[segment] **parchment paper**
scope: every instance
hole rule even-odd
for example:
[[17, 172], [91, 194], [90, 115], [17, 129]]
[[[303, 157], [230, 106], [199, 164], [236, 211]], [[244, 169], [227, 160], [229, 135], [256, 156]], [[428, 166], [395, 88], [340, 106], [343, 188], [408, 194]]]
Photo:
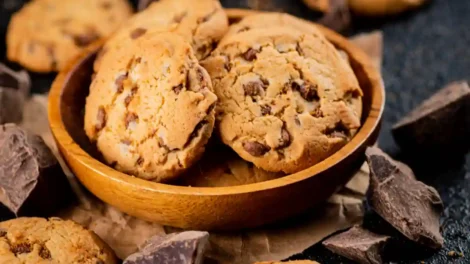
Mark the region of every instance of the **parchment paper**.
[[[289, 221], [271, 226], [237, 233], [210, 233], [210, 247], [206, 253], [207, 263], [252, 263], [256, 261], [271, 260], [281, 260], [303, 251], [336, 231], [344, 229], [361, 222], [363, 214], [362, 199], [368, 187], [368, 168], [365, 164], [351, 181], [346, 185], [344, 189], [330, 198], [324, 206]], [[127, 215], [93, 197], [80, 184], [60, 156], [47, 124], [47, 95], [35, 95], [29, 99], [25, 107], [23, 127], [42, 136], [45, 141], [57, 156], [78, 198], [77, 203], [60, 213], [60, 217], [73, 220], [92, 230], [113, 248], [120, 258], [124, 258], [137, 250], [139, 246], [152, 236], [178, 231], [174, 229], [143, 221]], [[353, 41], [371, 55], [378, 68], [380, 68], [382, 52], [382, 35], [380, 31], [354, 37]]]

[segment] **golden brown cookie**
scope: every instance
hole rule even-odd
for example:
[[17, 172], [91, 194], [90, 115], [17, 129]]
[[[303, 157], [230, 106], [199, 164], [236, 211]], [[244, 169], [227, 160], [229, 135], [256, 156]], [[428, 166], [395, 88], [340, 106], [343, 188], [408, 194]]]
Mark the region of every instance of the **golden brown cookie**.
[[293, 173], [309, 167], [325, 159], [348, 142], [359, 128], [362, 108], [362, 92], [354, 74], [347, 62], [319, 31], [306, 34], [288, 27], [253, 29], [223, 39], [215, 51], [202, 63], [212, 77], [215, 92], [219, 99], [217, 109], [218, 131], [223, 142], [228, 145], [244, 159], [267, 171]]
[[118, 261], [114, 253], [98, 236], [72, 221], [65, 221], [58, 218], [52, 218], [48, 219], [40, 218], [17, 218], [17, 219], [6, 221], [0, 223], [0, 263], [17, 264], [39, 264], [43, 263], [66, 264], [76, 263], [85, 264], [117, 264]]
[[231, 25], [224, 38], [228, 38], [233, 35], [239, 33], [248, 31], [254, 29], [259, 29], [263, 28], [266, 29], [276, 27], [290, 27], [303, 32], [308, 33], [312, 33], [316, 34], [318, 31], [314, 25], [294, 16], [284, 13], [270, 12], [268, 13], [262, 13], [248, 16], [243, 19], [235, 24]]
[[103, 57], [102, 64], [91, 85], [85, 108], [85, 131], [88, 136], [97, 146], [107, 162], [119, 170], [149, 180], [160, 182], [173, 178], [189, 167], [200, 158], [211, 135], [214, 126], [216, 97], [212, 91], [212, 83], [206, 70], [200, 66], [189, 43], [185, 42], [182, 37], [174, 33], [145, 33], [126, 48], [109, 51], [109, 56]]
[[[327, 12], [330, 7], [330, 3], [328, 2], [331, 0], [303, 0], [304, 3], [311, 9], [323, 12]], [[375, 1], [377, 0], [373, 0], [371, 1]]]
[[180, 34], [184, 39], [190, 43], [194, 50], [197, 58], [200, 59], [207, 57], [212, 50], [214, 45], [222, 38], [228, 28], [228, 19], [218, 0], [161, 0], [151, 4], [147, 9], [137, 14], [122, 28], [116, 32], [106, 44], [104, 50], [114, 47], [120, 48], [127, 45], [125, 43], [137, 38], [147, 31], [168, 31]]
[[428, 0], [349, 0], [349, 4], [351, 11], [358, 15], [371, 16], [381, 16], [394, 15], [413, 9], [417, 8], [430, 1]]
[[33, 71], [42, 72], [58, 71], [64, 67], [70, 60], [76, 56], [88, 45], [102, 37], [107, 37], [124, 21], [131, 15], [132, 10], [127, 0], [36, 0], [31, 1], [12, 17], [7, 31], [7, 56], [10, 61], [16, 62]]

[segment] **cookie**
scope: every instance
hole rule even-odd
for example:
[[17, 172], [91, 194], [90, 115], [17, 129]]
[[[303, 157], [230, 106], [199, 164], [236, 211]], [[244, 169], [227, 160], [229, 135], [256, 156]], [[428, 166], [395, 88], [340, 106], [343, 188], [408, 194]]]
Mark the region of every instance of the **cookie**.
[[347, 143], [352, 138], [359, 127], [362, 108], [362, 91], [354, 74], [347, 62], [319, 31], [307, 34], [289, 27], [254, 29], [238, 33], [222, 40], [218, 47], [202, 64], [208, 70], [214, 85], [214, 90], [219, 99], [217, 110], [217, 129], [223, 142], [228, 145], [244, 159], [267, 171], [293, 173], [309, 167], [325, 159]]
[[17, 219], [6, 221], [0, 223], [0, 263], [21, 264], [53, 263], [62, 264], [78, 263], [89, 264], [117, 264], [118, 261], [114, 253], [98, 236], [72, 221], [65, 221], [58, 218], [52, 218], [48, 219], [40, 218], [17, 218]]
[[156, 32], [166, 31], [178, 33], [187, 41], [191, 44], [198, 59], [202, 59], [208, 56], [217, 42], [222, 38], [228, 28], [228, 19], [218, 0], [161, 0], [151, 4], [147, 9], [137, 14], [127, 22], [125, 26], [116, 32], [107, 42], [104, 49], [106, 51], [114, 47], [121, 48], [127, 46], [127, 42], [132, 41], [140, 37], [145, 32], [151, 31]]
[[9, 24], [7, 34], [7, 56], [10, 61], [16, 62], [33, 71], [40, 72], [57, 71], [61, 69], [87, 46], [98, 39], [109, 35], [124, 21], [131, 15], [132, 10], [126, 0], [37, 0], [31, 1], [13, 16]]
[[303, 0], [304, 3], [310, 8], [314, 10], [322, 12], [326, 12], [329, 10], [330, 6], [329, 0]]
[[310, 23], [301, 19], [285, 13], [270, 12], [268, 13], [262, 13], [248, 16], [243, 19], [237, 23], [230, 26], [224, 38], [228, 38], [235, 34], [252, 30], [253, 29], [265, 29], [275, 27], [290, 27], [297, 30], [307, 33], [312, 33], [316, 34], [318, 31], [313, 24]]
[[396, 15], [400, 13], [418, 8], [431, 1], [427, 0], [376, 0], [372, 1], [368, 0], [349, 0], [349, 4], [351, 11], [358, 15], [367, 16], [381, 16]]
[[213, 92], [211, 80], [205, 69], [200, 66], [190, 45], [180, 36], [174, 33], [164, 32], [165, 33], [144, 34], [128, 47], [121, 50], [113, 50], [101, 60], [103, 67], [97, 72], [91, 85], [85, 108], [85, 131], [88, 136], [97, 146], [106, 161], [117, 169], [144, 179], [160, 182], [170, 180], [189, 167], [200, 158], [213, 130], [215, 117], [215, 105], [217, 98]]

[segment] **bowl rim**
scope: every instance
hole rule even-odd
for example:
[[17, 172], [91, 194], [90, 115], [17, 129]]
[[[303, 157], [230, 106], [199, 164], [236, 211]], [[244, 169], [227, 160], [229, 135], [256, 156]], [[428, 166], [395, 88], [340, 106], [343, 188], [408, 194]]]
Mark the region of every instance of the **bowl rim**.
[[[101, 47], [105, 40], [99, 41], [89, 46], [60, 72], [55, 79], [49, 92], [48, 109], [49, 124], [55, 140], [62, 155], [65, 155], [97, 174], [110, 180], [117, 181], [122, 185], [128, 185], [138, 189], [166, 194], [215, 196], [244, 194], [285, 187], [292, 184], [300, 182], [323, 172], [338, 164], [348, 156], [352, 154], [368, 140], [380, 124], [385, 104], [385, 88], [380, 74], [366, 54], [343, 36], [321, 25], [308, 21], [307, 22], [316, 25], [326, 36], [328, 40], [343, 49], [359, 63], [371, 83], [372, 88], [378, 90], [372, 94], [370, 110], [361, 127], [353, 139], [335, 153], [324, 160], [302, 171], [279, 178], [261, 182], [235, 186], [223, 187], [198, 187], [171, 185], [144, 180], [118, 171], [97, 160], [80, 147], [72, 138], [66, 129], [62, 119], [60, 107], [64, 85], [78, 65], [82, 61]], [[249, 14], [254, 14], [260, 12], [246, 9], [225, 9], [230, 18], [241, 18]]]

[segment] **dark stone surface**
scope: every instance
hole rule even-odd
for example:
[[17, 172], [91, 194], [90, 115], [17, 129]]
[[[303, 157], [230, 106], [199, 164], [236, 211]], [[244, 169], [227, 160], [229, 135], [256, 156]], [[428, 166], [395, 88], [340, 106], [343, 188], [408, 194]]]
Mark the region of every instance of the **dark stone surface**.
[[[441, 227], [445, 240], [444, 248], [434, 255], [422, 257], [412, 252], [403, 254], [401, 263], [429, 263], [433, 264], [450, 263], [470, 263], [470, 155], [461, 160], [457, 159], [443, 163], [430, 163], [415, 157], [400, 153], [391, 135], [391, 126], [400, 118], [447, 83], [458, 80], [470, 78], [470, 0], [433, 0], [431, 4], [423, 9], [394, 18], [367, 20], [353, 18], [353, 28], [348, 34], [377, 29], [383, 30], [385, 39], [383, 73], [387, 94], [387, 100], [379, 146], [394, 157], [407, 163], [413, 168], [418, 179], [436, 188], [441, 195], [445, 206], [444, 215], [441, 220]], [[318, 13], [310, 10], [299, 0], [221, 0], [225, 7], [247, 7], [258, 1], [260, 8], [274, 10], [281, 10], [305, 18], [316, 19], [322, 16]], [[331, 253], [319, 243], [294, 258], [299, 259], [311, 258], [323, 264], [334, 263], [351, 263]], [[1, 0], [0, 5], [0, 33], [3, 37], [11, 13], [21, 6], [22, 0]], [[33, 92], [44, 92], [48, 90], [54, 75], [33, 74]], [[453, 250], [465, 253], [465, 258], [449, 258], [446, 253]], [[5, 47], [4, 42], [0, 41], [0, 56], [3, 62]]]

